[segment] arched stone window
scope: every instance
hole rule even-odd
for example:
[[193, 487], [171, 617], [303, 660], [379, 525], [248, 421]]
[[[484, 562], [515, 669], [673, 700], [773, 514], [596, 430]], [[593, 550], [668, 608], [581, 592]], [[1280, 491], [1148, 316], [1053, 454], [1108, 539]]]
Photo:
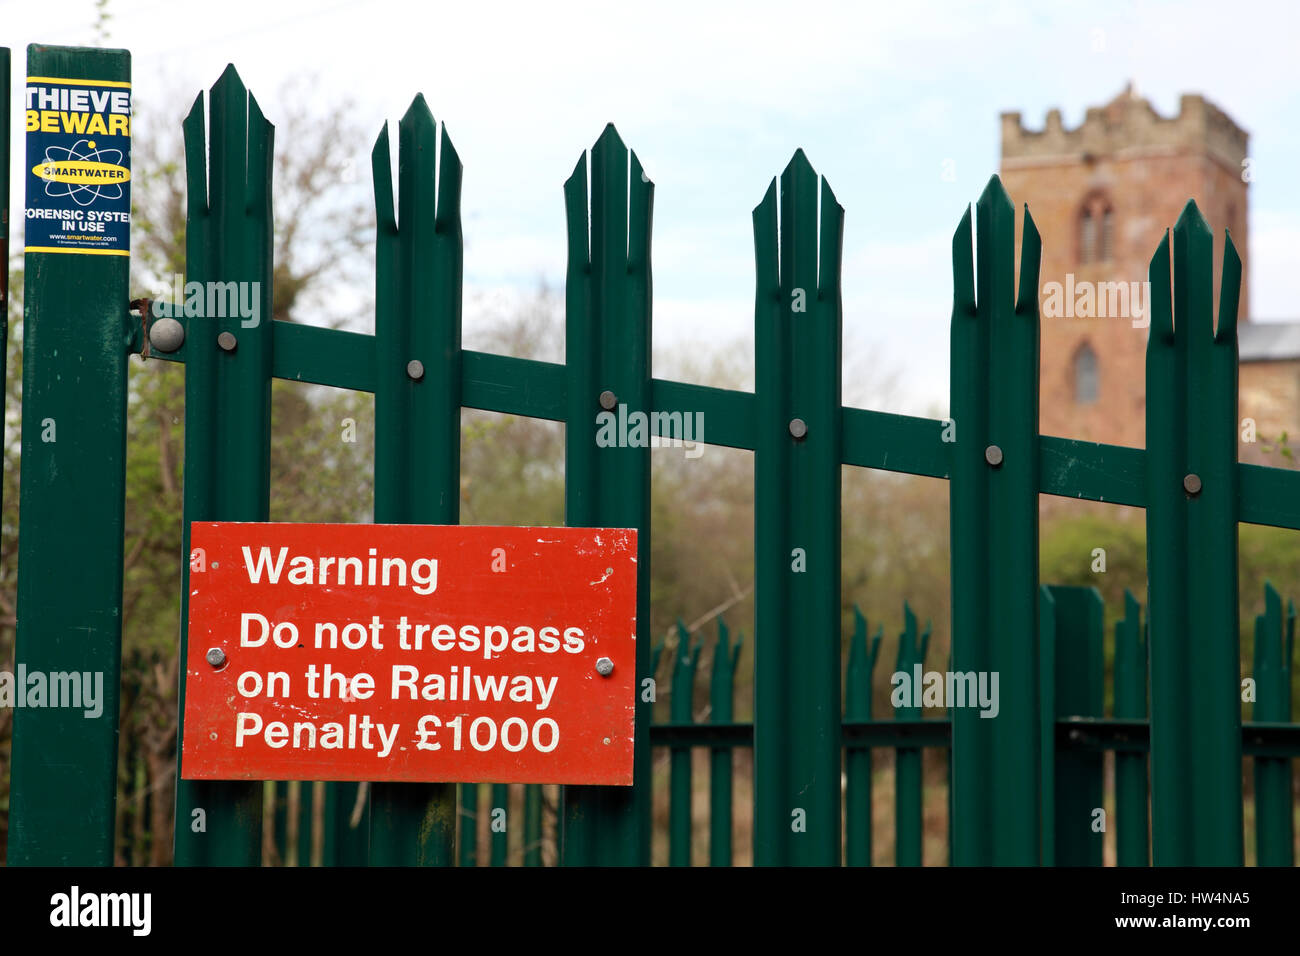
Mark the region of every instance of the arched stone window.
[[1081, 264], [1112, 261], [1114, 253], [1114, 213], [1110, 202], [1103, 193], [1093, 193], [1086, 198], [1081, 207], [1079, 217], [1079, 250], [1078, 259]]
[[1076, 351], [1073, 360], [1073, 372], [1075, 400], [1077, 404], [1093, 404], [1099, 399], [1099, 365], [1096, 353], [1088, 343], [1084, 342]]

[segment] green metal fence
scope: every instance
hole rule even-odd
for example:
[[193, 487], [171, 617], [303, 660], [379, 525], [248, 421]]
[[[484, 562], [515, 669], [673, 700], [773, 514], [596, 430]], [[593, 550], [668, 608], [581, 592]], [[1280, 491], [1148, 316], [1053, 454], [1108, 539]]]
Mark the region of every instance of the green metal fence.
[[[736, 748], [753, 748], [753, 861], [760, 864], [867, 863], [873, 747], [896, 749], [898, 862], [920, 862], [921, 752], [950, 748], [950, 853], [953, 864], [1097, 863], [1098, 754], [1116, 751], [1122, 862], [1143, 862], [1149, 835], [1139, 823], [1150, 746], [1151, 852], [1155, 863], [1243, 863], [1242, 753], [1254, 755], [1270, 858], [1290, 863], [1290, 762], [1299, 738], [1278, 690], [1290, 677], [1290, 637], [1281, 648], [1276, 600], [1258, 625], [1269, 638], [1258, 662], [1262, 721], [1241, 725], [1236, 538], [1239, 521], [1300, 530], [1300, 473], [1236, 462], [1236, 323], [1240, 262], [1227, 239], [1217, 327], [1214, 321], [1210, 230], [1192, 202], [1152, 258], [1146, 450], [1038, 435], [1038, 232], [1026, 210], [1017, 287], [1013, 205], [995, 176], [954, 233], [951, 419], [939, 421], [842, 406], [840, 387], [842, 306], [839, 282], [843, 209], [800, 150], [754, 210], [756, 390], [752, 393], [654, 379], [651, 370], [651, 182], [610, 125], [564, 185], [568, 227], [566, 363], [556, 365], [461, 348], [461, 161], [419, 96], [398, 126], [396, 186], [387, 129], [372, 152], [378, 223], [374, 336], [292, 323], [183, 315], [184, 345], [155, 357], [186, 365], [185, 521], [266, 519], [273, 377], [375, 394], [376, 521], [456, 523], [461, 408], [566, 422], [566, 517], [569, 524], [639, 529], [638, 678], [655, 675], [648, 625], [650, 448], [597, 446], [595, 414], [620, 403], [644, 412], [704, 414], [710, 443], [755, 452], [756, 639], [754, 725], [733, 724], [729, 699], [736, 658], [724, 634], [710, 723], [695, 726], [679, 704], [668, 727], [651, 727], [651, 701], [638, 697], [634, 787], [511, 791], [498, 785], [372, 784], [363, 838], [355, 833], [356, 785], [327, 784], [321, 797], [323, 831], [342, 834], [326, 855], [335, 862], [447, 864], [481, 857], [484, 837], [456, 824], [518, 801], [525, 862], [542, 862], [538, 839], [554, 803], [559, 860], [571, 864], [647, 864], [652, 858], [654, 745], [669, 750], [669, 860], [690, 863], [690, 748], [708, 748], [715, 822], [710, 861], [727, 862], [728, 762]], [[25, 323], [22, 524], [19, 605], [18, 662], [51, 670], [100, 670], [112, 675], [103, 739], [72, 734], [57, 712], [24, 712], [15, 731], [10, 863], [111, 861], [121, 621], [122, 458], [127, 354], [145, 349], [155, 317], [127, 313], [125, 267], [46, 262], [29, 252]], [[952, 671], [1000, 676], [1000, 714], [991, 720], [964, 706], [943, 722], [904, 712], [874, 721], [866, 684], [880, 646], [854, 634], [841, 713], [840, 477], [843, 465], [948, 479], [952, 518]], [[271, 127], [231, 67], [186, 117], [188, 280], [261, 283], [264, 316], [271, 314]], [[1039, 494], [1146, 508], [1149, 584], [1145, 629], [1134, 604], [1120, 626], [1114, 718], [1101, 716], [1097, 604], [1089, 593], [1038, 586]], [[260, 784], [180, 782], [175, 857], [180, 864], [255, 864], [261, 860], [266, 795]], [[31, 48], [29, 71], [129, 79], [126, 52]], [[699, 653], [683, 641], [673, 654], [675, 702], [694, 681]], [[898, 662], [919, 662], [928, 648], [910, 622]], [[49, 408], [63, 421], [57, 446], [34, 440]], [[505, 859], [509, 830], [486, 830], [491, 859]], [[76, 376], [62, 375], [70, 354], [94, 357]], [[82, 554], [119, 554], [86, 567]]]
[[[1145, 635], [1140, 604], [1130, 592], [1113, 630], [1112, 714], [1106, 716], [1104, 611], [1099, 593], [1091, 588], [1047, 586], [1039, 592], [1045, 665], [1040, 672], [1040, 699], [1056, 702], [1043, 723], [1043, 863], [1076, 866], [1102, 866], [1107, 833], [1115, 833], [1110, 860], [1121, 866], [1150, 865], [1149, 727], [1146, 720]], [[752, 766], [735, 755], [753, 752], [754, 724], [733, 722], [731, 706], [741, 641], [732, 642], [725, 621], [719, 618], [705, 677], [699, 661], [706, 641], [680, 625], [666, 674], [657, 666], [663, 644], [655, 648], [653, 674], [669, 688], [669, 721], [650, 725], [651, 746], [665, 759], [656, 771], [655, 820], [666, 817], [664, 859], [669, 865], [733, 866], [738, 843], [749, 860], [754, 849], [747, 833], [735, 827], [735, 789], [753, 793]], [[930, 863], [950, 861], [952, 817], [943, 805], [951, 779], [924, 781], [921, 753], [932, 750], [948, 764], [952, 730], [950, 711], [881, 703], [873, 714], [872, 690], [882, 676], [876, 670], [884, 629], [880, 625], [868, 644], [866, 618], [855, 608], [844, 685], [842, 800], [845, 826], [843, 862], [850, 867], [884, 863], [911, 867], [922, 863], [927, 804], [931, 821], [943, 818], [950, 831], [931, 841]], [[1293, 646], [1295, 609], [1267, 584], [1264, 613], [1255, 620], [1255, 719], [1242, 725], [1242, 753], [1254, 761], [1254, 823], [1248, 826], [1258, 865], [1292, 866], [1295, 859], [1291, 759], [1300, 754], [1300, 735], [1290, 723], [1291, 674], [1282, 668]], [[559, 858], [554, 801], [537, 785], [496, 786], [484, 802], [471, 786], [462, 791], [458, 831], [460, 865], [539, 865]], [[916, 615], [905, 605], [892, 676], [935, 665], [927, 659], [929, 627], [919, 631]], [[290, 838], [309, 827], [310, 806], [303, 805], [297, 826], [276, 815], [276, 862], [308, 859], [302, 848], [295, 859]], [[707, 803], [700, 813], [692, 754], [708, 753]], [[893, 853], [872, 854], [872, 834], [881, 830], [892, 835]], [[893, 802], [892, 825], [880, 823], [874, 808]], [[364, 847], [354, 847], [336, 862], [364, 863]], [[479, 832], [491, 832], [491, 847], [478, 852]], [[1113, 754], [1113, 779], [1107, 783], [1105, 754]], [[879, 773], [872, 775], [873, 753], [886, 759]], [[287, 786], [278, 784], [280, 807], [288, 804]], [[506, 826], [522, 814], [522, 828]]]
[[[1105, 635], [1102, 599], [1093, 588], [1045, 586], [1039, 592], [1041, 661], [1039, 692], [1045, 706], [1042, 728], [1042, 864], [1102, 866], [1106, 833], [1114, 832], [1113, 862], [1121, 866], [1150, 865], [1149, 725], [1146, 719], [1146, 633], [1138, 601], [1126, 591], [1123, 617], [1116, 619], [1113, 633], [1112, 714], [1105, 715]], [[866, 618], [856, 608], [844, 686], [844, 757], [842, 787], [846, 833], [843, 862], [850, 866], [884, 862], [901, 866], [921, 864], [926, 803], [932, 819], [945, 818], [949, 833], [938, 843], [947, 853], [926, 862], [949, 862], [954, 849], [952, 812], [935, 812], [952, 780], [927, 788], [920, 769], [922, 750], [948, 752], [953, 747], [951, 712], [933, 711], [927, 720], [915, 706], [876, 706], [875, 713], [893, 713], [892, 720], [873, 715], [872, 677], [879, 658], [883, 627], [868, 642]], [[1300, 728], [1290, 723], [1292, 689], [1289, 666], [1295, 631], [1295, 607], [1288, 601], [1285, 617], [1277, 590], [1265, 586], [1265, 613], [1256, 618], [1253, 720], [1241, 725], [1238, 744], [1254, 764], [1254, 843], [1257, 864], [1294, 866], [1294, 801], [1291, 759], [1300, 755]], [[704, 724], [678, 716], [691, 711], [680, 699], [690, 696], [689, 684], [677, 685], [679, 670], [674, 668], [673, 721], [651, 726], [651, 742], [677, 755], [692, 747], [729, 752], [753, 748], [755, 726], [712, 719]], [[710, 865], [730, 865], [732, 765], [728, 755], [722, 773], [711, 778], [708, 820], [694, 819], [695, 842], [707, 822]], [[679, 788], [690, 788], [689, 764], [674, 762], [670, 767], [670, 860], [692, 863], [692, 823], [687, 806], [676, 798]], [[873, 750], [892, 764], [893, 858], [872, 856], [872, 834], [879, 789], [888, 793], [891, 773], [872, 774]], [[928, 627], [918, 636], [917, 618], [906, 605], [893, 674], [910, 674], [915, 666], [927, 667]], [[729, 694], [734, 663], [725, 653], [712, 657], [708, 704], [713, 715]], [[1105, 754], [1114, 754], [1113, 783], [1107, 784]], [[719, 621], [719, 648], [726, 645], [726, 626]]]

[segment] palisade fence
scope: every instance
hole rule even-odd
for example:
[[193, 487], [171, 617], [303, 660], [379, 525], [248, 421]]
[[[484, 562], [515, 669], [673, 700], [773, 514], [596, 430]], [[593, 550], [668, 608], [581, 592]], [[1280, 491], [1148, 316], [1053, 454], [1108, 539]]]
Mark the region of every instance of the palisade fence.
[[[1038, 689], [1043, 704], [1042, 861], [1046, 865], [1103, 866], [1106, 832], [1114, 832], [1114, 862], [1121, 866], [1147, 866], [1150, 860], [1147, 694], [1147, 633], [1139, 601], [1129, 592], [1113, 629], [1112, 714], [1106, 718], [1104, 607], [1094, 588], [1045, 586], [1040, 589], [1042, 655]], [[753, 748], [753, 724], [733, 722], [734, 679], [743, 639], [731, 640], [725, 621], [718, 617], [706, 681], [699, 679], [698, 666], [704, 643], [679, 623], [667, 673], [671, 722], [650, 725], [650, 742], [668, 763], [667, 788], [655, 801], [667, 814], [667, 861], [671, 865], [731, 866], [735, 861], [735, 783], [751, 792], [754, 779], [732, 754]], [[843, 862], [854, 867], [885, 861], [903, 867], [923, 864], [924, 808], [943, 796], [924, 791], [921, 754], [927, 749], [951, 751], [951, 719], [922, 719], [920, 707], [893, 702], [894, 720], [873, 719], [872, 691], [884, 626], [868, 640], [867, 620], [856, 607], [844, 679]], [[1253, 721], [1244, 725], [1243, 754], [1254, 757], [1254, 810], [1252, 832], [1258, 865], [1294, 866], [1295, 825], [1290, 743], [1274, 734], [1292, 721], [1291, 667], [1296, 607], [1266, 583], [1263, 614], [1256, 616], [1253, 671], [1257, 685]], [[542, 785], [461, 785], [457, 857], [459, 865], [552, 864], [559, 856], [555, 801]], [[323, 786], [324, 812], [313, 815], [310, 785], [268, 784], [275, 820], [267, 827], [270, 863], [365, 865], [365, 833], [356, 784], [340, 785], [342, 804]], [[874, 790], [872, 750], [893, 751], [893, 853], [873, 853]], [[918, 634], [917, 617], [905, 603], [892, 674], [914, 676], [916, 668], [927, 669], [929, 625]], [[708, 750], [708, 813], [693, 812], [693, 752]], [[663, 682], [662, 642], [653, 650], [651, 673]], [[1113, 774], [1107, 780], [1104, 753], [1114, 752]], [[943, 814], [950, 828], [944, 844], [951, 853], [952, 814]]]
[[[1236, 462], [1236, 319], [1241, 262], [1227, 239], [1217, 328], [1213, 317], [1211, 230], [1191, 202], [1150, 263], [1153, 298], [1148, 350], [1146, 451], [1038, 435], [1039, 235], [1026, 209], [1017, 293], [1013, 205], [995, 176], [954, 233], [950, 420], [938, 421], [841, 406], [841, 206], [800, 150], [754, 209], [756, 390], [751, 393], [653, 379], [651, 367], [651, 182], [610, 125], [563, 185], [569, 233], [564, 365], [475, 352], [461, 348], [461, 160], [419, 96], [399, 123], [395, 185], [387, 127], [372, 150], [378, 227], [374, 336], [273, 320], [255, 326], [168, 309], [184, 328], [183, 345], [151, 356], [186, 365], [184, 527], [197, 520], [267, 520], [273, 377], [375, 394], [375, 522], [458, 523], [461, 408], [566, 422], [566, 522], [639, 529], [637, 678], [654, 677], [660, 661], [648, 628], [650, 448], [597, 446], [594, 416], [616, 406], [656, 413], [655, 432], [667, 438], [673, 415], [704, 414], [711, 444], [754, 451], [756, 625], [753, 725], [734, 723], [731, 700], [738, 645], [722, 630], [710, 668], [708, 722], [693, 722], [699, 648], [680, 636], [670, 657], [671, 723], [651, 726], [651, 702], [638, 697], [633, 788], [373, 783], [280, 786], [268, 821], [264, 783], [179, 781], [174, 855], [178, 864], [258, 864], [266, 822], [280, 858], [305, 860], [306, 832], [323, 833], [324, 863], [439, 864], [503, 861], [515, 846], [525, 863], [644, 864], [651, 861], [654, 747], [669, 755], [669, 860], [702, 863], [691, 856], [692, 750], [709, 751], [710, 863], [732, 861], [733, 754], [752, 749], [753, 861], [758, 864], [866, 863], [871, 859], [872, 748], [894, 749], [897, 862], [921, 862], [923, 750], [949, 749], [949, 860], [956, 865], [1099, 863], [1104, 751], [1114, 751], [1119, 863], [1147, 863], [1147, 754], [1150, 759], [1150, 856], [1157, 865], [1244, 863], [1243, 754], [1254, 754], [1258, 861], [1293, 863], [1291, 758], [1300, 752], [1300, 730], [1289, 722], [1293, 617], [1271, 590], [1258, 626], [1254, 722], [1243, 725], [1236, 560], [1239, 521], [1300, 530], [1300, 473]], [[86, 475], [74, 423], [87, 421], [107, 450], [123, 448], [126, 353], [149, 352], [154, 310], [128, 313], [124, 288], [102, 324], [102, 347], [80, 375], [60, 378], [48, 350], [86, 348], [84, 331], [29, 294], [24, 369], [22, 522], [40, 530], [21, 537], [17, 661], [46, 669], [118, 671], [122, 567], [68, 561], [69, 551], [122, 535], [121, 512], [120, 454], [105, 454], [100, 474]], [[948, 719], [924, 719], [915, 705], [874, 720], [869, 680], [880, 650], [860, 614], [841, 667], [841, 465], [948, 479], [951, 511], [952, 649], [949, 671], [1000, 677], [999, 715], [954, 706]], [[271, 315], [271, 127], [231, 66], [184, 120], [188, 184], [187, 281], [260, 283], [263, 315]], [[55, 709], [16, 713], [9, 862], [112, 862], [117, 739], [90, 738]], [[1114, 715], [1102, 715], [1102, 606], [1091, 589], [1041, 587], [1037, 576], [1040, 493], [1146, 508], [1149, 582], [1145, 623], [1133, 597], [1115, 633]], [[130, 78], [127, 54], [33, 47], [30, 71], [112, 80]], [[928, 643], [909, 611], [895, 667], [923, 665]], [[34, 440], [51, 402], [68, 415], [57, 445]], [[509, 805], [505, 833], [474, 823]], [[90, 644], [63, 639], [78, 626], [102, 639]], [[559, 837], [542, 835], [554, 804]], [[202, 810], [205, 833], [189, 823]]]

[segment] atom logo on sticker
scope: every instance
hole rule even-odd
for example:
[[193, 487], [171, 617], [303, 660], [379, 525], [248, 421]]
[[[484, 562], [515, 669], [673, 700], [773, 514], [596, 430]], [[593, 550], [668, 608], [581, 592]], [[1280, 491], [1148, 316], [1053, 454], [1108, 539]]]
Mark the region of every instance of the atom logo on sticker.
[[120, 149], [96, 149], [94, 140], [79, 139], [70, 147], [50, 146], [45, 149], [45, 161], [32, 170], [44, 181], [46, 195], [52, 197], [69, 197], [80, 206], [87, 206], [100, 199], [119, 199], [123, 197], [122, 183], [129, 179], [129, 171], [122, 165], [123, 153]]

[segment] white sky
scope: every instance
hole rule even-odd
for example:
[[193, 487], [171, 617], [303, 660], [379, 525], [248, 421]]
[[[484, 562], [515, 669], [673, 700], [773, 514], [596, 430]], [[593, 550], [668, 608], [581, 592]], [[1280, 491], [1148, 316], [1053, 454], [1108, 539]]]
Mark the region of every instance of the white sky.
[[[1291, 172], [1300, 156], [1300, 74], [1294, 61], [1300, 15], [1291, 3], [1136, 2], [868, 3], [546, 2], [428, 4], [386, 0], [220, 0], [110, 0], [109, 44], [131, 49], [136, 108], [206, 88], [233, 62], [273, 123], [286, 80], [308, 76], [321, 111], [349, 96], [368, 130], [399, 117], [419, 91], [448, 129], [465, 166], [463, 195], [467, 304], [476, 292], [531, 292], [541, 276], [561, 288], [566, 255], [561, 184], [607, 122], [613, 121], [656, 185], [653, 246], [655, 347], [683, 349], [696, 342], [735, 343], [752, 365], [752, 209], [798, 146], [828, 179], [846, 210], [844, 264], [847, 401], [865, 385], [854, 376], [897, 373], [898, 389], [882, 408], [918, 414], [943, 414], [947, 405], [950, 238], [966, 203], [975, 199], [999, 161], [999, 112], [1018, 109], [1029, 127], [1041, 128], [1047, 109], [1059, 106], [1069, 127], [1131, 80], [1164, 116], [1176, 113], [1179, 93], [1201, 92], [1226, 111], [1251, 134], [1250, 283], [1256, 319], [1300, 319], [1290, 284], [1300, 269], [1300, 186]], [[0, 0], [0, 43], [14, 50], [14, 221], [21, 223], [21, 84], [27, 43], [93, 44], [93, 0]], [[340, 145], [355, 157], [368, 191], [370, 142]], [[954, 162], [956, 182], [941, 178], [948, 159]]]

